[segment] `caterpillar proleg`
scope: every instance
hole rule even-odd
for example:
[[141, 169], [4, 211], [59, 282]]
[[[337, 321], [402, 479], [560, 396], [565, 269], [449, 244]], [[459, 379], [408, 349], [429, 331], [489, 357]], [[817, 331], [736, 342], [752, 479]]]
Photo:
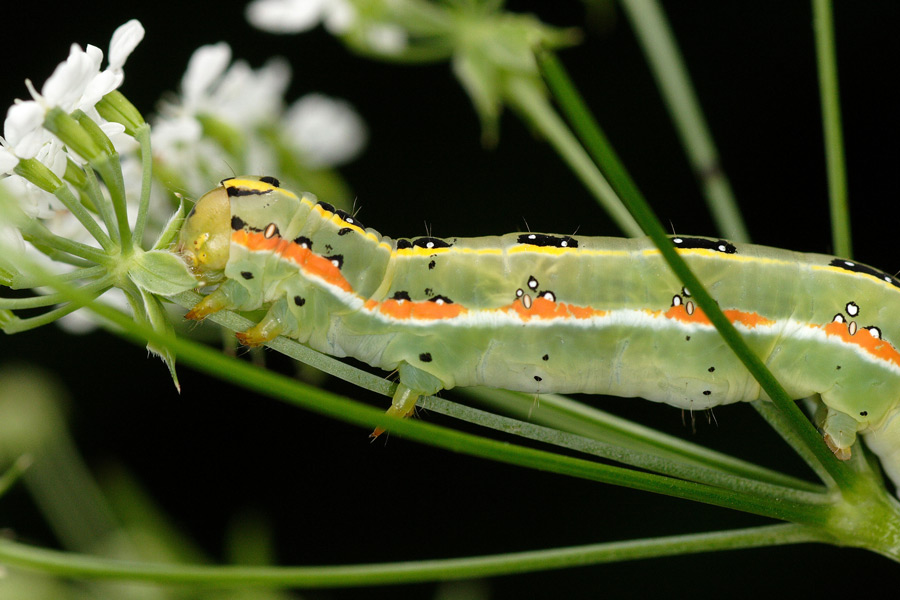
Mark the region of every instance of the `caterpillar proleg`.
[[[309, 194], [295, 195], [270, 177], [228, 178], [198, 201], [184, 223], [178, 248], [201, 281], [220, 284], [186, 315], [196, 320], [222, 309], [269, 309], [259, 324], [237, 335], [244, 344], [257, 345], [284, 334], [334, 356], [351, 356], [387, 371], [398, 370], [400, 382], [389, 413], [408, 416], [418, 397], [458, 386], [482, 385], [534, 393], [600, 393], [649, 399], [694, 411], [766, 396], [675, 277], [650, 240], [521, 233], [475, 238], [416, 238], [392, 240]], [[827, 411], [822, 428], [825, 441], [839, 459], [848, 459], [857, 435], [862, 433], [895, 484], [900, 479], [900, 353], [892, 343], [900, 338], [900, 280], [865, 265], [825, 255], [802, 253], [699, 237], [674, 236], [672, 242], [750, 345], [795, 399], [820, 394]]]

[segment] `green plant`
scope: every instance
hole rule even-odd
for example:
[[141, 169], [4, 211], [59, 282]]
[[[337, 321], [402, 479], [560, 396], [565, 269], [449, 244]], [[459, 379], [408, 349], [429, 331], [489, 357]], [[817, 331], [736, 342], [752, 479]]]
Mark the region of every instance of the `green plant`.
[[[738, 491], [720, 492], [667, 480], [663, 481], [632, 471], [617, 471], [590, 461], [584, 461], [557, 454], [544, 454], [532, 449], [517, 449], [507, 444], [498, 444], [478, 438], [469, 438], [457, 433], [437, 430], [427, 424], [412, 422], [394, 425], [397, 432], [411, 439], [428, 439], [456, 450], [462, 450], [494, 458], [503, 458], [510, 462], [535, 466], [547, 470], [570, 474], [579, 474], [589, 479], [604, 479], [627, 480], [637, 487], [648, 487], [657, 491], [672, 490], [689, 497], [702, 497], [711, 502], [731, 506], [737, 505], [752, 512], [778, 517], [790, 517], [814, 525], [834, 521], [834, 494], [823, 495], [820, 488], [766, 474], [754, 473], [757, 478], [776, 479], [778, 484], [787, 483], [797, 488], [792, 497], [797, 503], [784, 503], [784, 491], [773, 492], [771, 487], [764, 496], [777, 497], [777, 501], [767, 502], [747, 493], [746, 484], [737, 485]], [[156, 335], [144, 328], [131, 327], [133, 335], [143, 341], [149, 339], [160, 347], [176, 351], [180, 361], [219, 370], [221, 376], [231, 376], [245, 385], [255, 381], [257, 386], [273, 394], [278, 390], [283, 398], [291, 397], [315, 410], [327, 412], [366, 425], [387, 423], [377, 410], [361, 407], [323, 396], [318, 392], [310, 391], [307, 400], [300, 400], [296, 388], [284, 381], [246, 369], [244, 365], [224, 364], [218, 355], [192, 347], [184, 342], [171, 342], [165, 331], [158, 328]], [[699, 548], [715, 548], [737, 544], [753, 545], [815, 540], [835, 541], [832, 531], [827, 534], [807, 527], [787, 525], [750, 530], [729, 536], [699, 536], [695, 538], [681, 538], [647, 544], [644, 550], [648, 556], [663, 552], [682, 551], [692, 543], [698, 544]], [[878, 485], [865, 464], [858, 460], [851, 467], [857, 474], [835, 471], [830, 475], [842, 481], [846, 489], [856, 489], [847, 497], [858, 504], [867, 502], [869, 498], [878, 498], [886, 515], [896, 510], [894, 501], [886, 499], [878, 489]], [[603, 552], [608, 551], [615, 557], [621, 550], [621, 546], [592, 547], [580, 550], [551, 553], [542, 557], [544, 566], [550, 566], [553, 555], [564, 564], [580, 561], [600, 561]], [[152, 580], [191, 578], [222, 582], [228, 575], [222, 571], [212, 570], [207, 574], [189, 569], [183, 576], [180, 568], [172, 567], [163, 574], [156, 570], [148, 575], [139, 575]], [[526, 93], [512, 95], [520, 101], [517, 108], [532, 119], [538, 131], [547, 134], [546, 123], [536, 116], [541, 114], [534, 104], [526, 105], [522, 99], [531, 97]], [[68, 556], [55, 569], [75, 568], [80, 565], [87, 569], [97, 566], [96, 576], [112, 573], [109, 563], [79, 562]], [[583, 440], [536, 428], [529, 428], [533, 435], [546, 443], [550, 438], [572, 444], [586, 444]], [[562, 403], [556, 406], [550, 398], [541, 402], [540, 410], [572, 418], [570, 405]], [[389, 519], [363, 528], [374, 532], [375, 539], [382, 535], [390, 536], [390, 530], [398, 524]], [[510, 556], [499, 562], [509, 569], [531, 568], [532, 563], [524, 557]], [[307, 574], [278, 571], [263, 571], [263, 575], [271, 573], [269, 583], [273, 585], [283, 585], [285, 580], [278, 577], [296, 577]], [[566, 426], [573, 429], [577, 423], [581, 434], [596, 434], [595, 424], [578, 415], [576, 424], [570, 423]], [[693, 467], [671, 463], [666, 467], [681, 476], [702, 477]], [[495, 422], [502, 426], [508, 425], [504, 420], [468, 411], [480, 425]], [[457, 570], [446, 570], [449, 565], [437, 565], [445, 577], [456, 577], [468, 574], [463, 565]], [[677, 452], [695, 452], [688, 445], [678, 442], [671, 450]], [[309, 574], [333, 581], [327, 571], [319, 570]], [[433, 400], [428, 410], [438, 412], [445, 403]], [[338, 582], [345, 584], [349, 583], [350, 573], [339, 572]], [[382, 576], [379, 568], [367, 570], [373, 581]], [[727, 474], [716, 482], [727, 486], [735, 481]], [[609, 174], [610, 181], [628, 187], [621, 177]], [[120, 326], [129, 327], [127, 322], [106, 311], [107, 318], [118, 319]], [[181, 303], [187, 305], [196, 300], [192, 297], [180, 296]], [[631, 460], [648, 460], [639, 452], [633, 452]], [[467, 412], [462, 408], [449, 404], [446, 411]], [[483, 109], [492, 104], [476, 99], [475, 104]], [[376, 377], [372, 383], [386, 389], [387, 384]], [[481, 561], [473, 560], [468, 563], [468, 568], [477, 569]], [[830, 469], [834, 465], [815, 459], [809, 459]], [[491, 131], [490, 118], [483, 116], [487, 132]], [[709, 458], [694, 456], [697, 462], [708, 464]], [[629, 546], [630, 551], [641, 552], [638, 544]], [[296, 347], [289, 342], [278, 341], [286, 347]], [[78, 302], [84, 299], [77, 296], [66, 296]], [[426, 571], [425, 578], [435, 577], [432, 571]], [[536, 85], [533, 79], [528, 79], [524, 85]], [[667, 442], [654, 437], [652, 444]], [[71, 290], [61, 289], [60, 294], [72, 294]], [[738, 468], [728, 465], [724, 469], [733, 471]], [[45, 555], [37, 554], [38, 560], [47, 559]], [[772, 418], [778, 421], [778, 417], [769, 409]], [[795, 414], [793, 424], [801, 422]], [[249, 575], [244, 571], [244, 576], [256, 576], [252, 570]], [[585, 119], [578, 119], [576, 123], [585, 124]], [[138, 573], [132, 572], [129, 577], [138, 577]], [[526, 406], [532, 405], [530, 399], [526, 399]], [[360, 382], [363, 375], [354, 375]], [[516, 426], [522, 431], [529, 427]], [[596, 445], [590, 448], [595, 451], [600, 447]], [[618, 451], [608, 448], [599, 451]], [[470, 94], [474, 84], [469, 83]], [[783, 429], [793, 427], [787, 423]], [[803, 434], [794, 437], [795, 441]]]

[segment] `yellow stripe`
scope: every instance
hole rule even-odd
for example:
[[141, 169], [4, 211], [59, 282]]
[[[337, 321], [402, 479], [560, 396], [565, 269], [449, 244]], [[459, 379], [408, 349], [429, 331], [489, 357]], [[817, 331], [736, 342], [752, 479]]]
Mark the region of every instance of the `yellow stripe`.
[[286, 195], [290, 197], [298, 198], [293, 192], [285, 189], [276, 187], [268, 183], [253, 179], [231, 179], [224, 182], [225, 188], [240, 188], [262, 193], [271, 192], [275, 191]]

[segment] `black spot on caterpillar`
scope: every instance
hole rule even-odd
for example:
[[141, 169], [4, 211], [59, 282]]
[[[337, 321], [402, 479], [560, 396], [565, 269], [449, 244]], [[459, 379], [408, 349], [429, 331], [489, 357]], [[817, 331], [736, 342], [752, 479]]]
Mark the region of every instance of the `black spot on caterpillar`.
[[529, 233], [519, 235], [517, 241], [521, 244], [525, 244], [543, 247], [578, 248], [578, 241], [570, 236], [557, 236], [542, 234]]
[[724, 240], [711, 240], [703, 238], [698, 238], [677, 236], [670, 238], [672, 242], [677, 248], [684, 249], [705, 249], [728, 254], [735, 254], [738, 250], [733, 244]]

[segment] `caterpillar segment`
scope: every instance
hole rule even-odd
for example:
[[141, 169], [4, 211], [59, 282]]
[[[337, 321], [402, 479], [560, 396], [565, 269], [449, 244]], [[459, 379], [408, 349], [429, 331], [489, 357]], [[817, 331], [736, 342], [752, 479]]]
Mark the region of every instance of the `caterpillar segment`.
[[[291, 193], [270, 177], [228, 178], [198, 201], [182, 228], [178, 249], [203, 285], [219, 285], [186, 315], [197, 320], [222, 309], [251, 310], [269, 309], [259, 324], [237, 335], [242, 343], [256, 346], [283, 334], [333, 356], [351, 356], [373, 366], [399, 373], [399, 384], [388, 413], [402, 418], [411, 414], [419, 397], [454, 387], [480, 385], [536, 393], [597, 393], [644, 398], [691, 410], [768, 398], [723, 341], [648, 239], [597, 238], [525, 232], [477, 238], [388, 238], [311, 195]], [[802, 253], [699, 237], [673, 236], [671, 242], [711, 292], [729, 319], [794, 399], [820, 395], [825, 409], [819, 425], [825, 442], [839, 459], [849, 458], [858, 433], [863, 435], [895, 483], [900, 478], [900, 355], [893, 342], [900, 339], [900, 280], [869, 266], [825, 255]]]

